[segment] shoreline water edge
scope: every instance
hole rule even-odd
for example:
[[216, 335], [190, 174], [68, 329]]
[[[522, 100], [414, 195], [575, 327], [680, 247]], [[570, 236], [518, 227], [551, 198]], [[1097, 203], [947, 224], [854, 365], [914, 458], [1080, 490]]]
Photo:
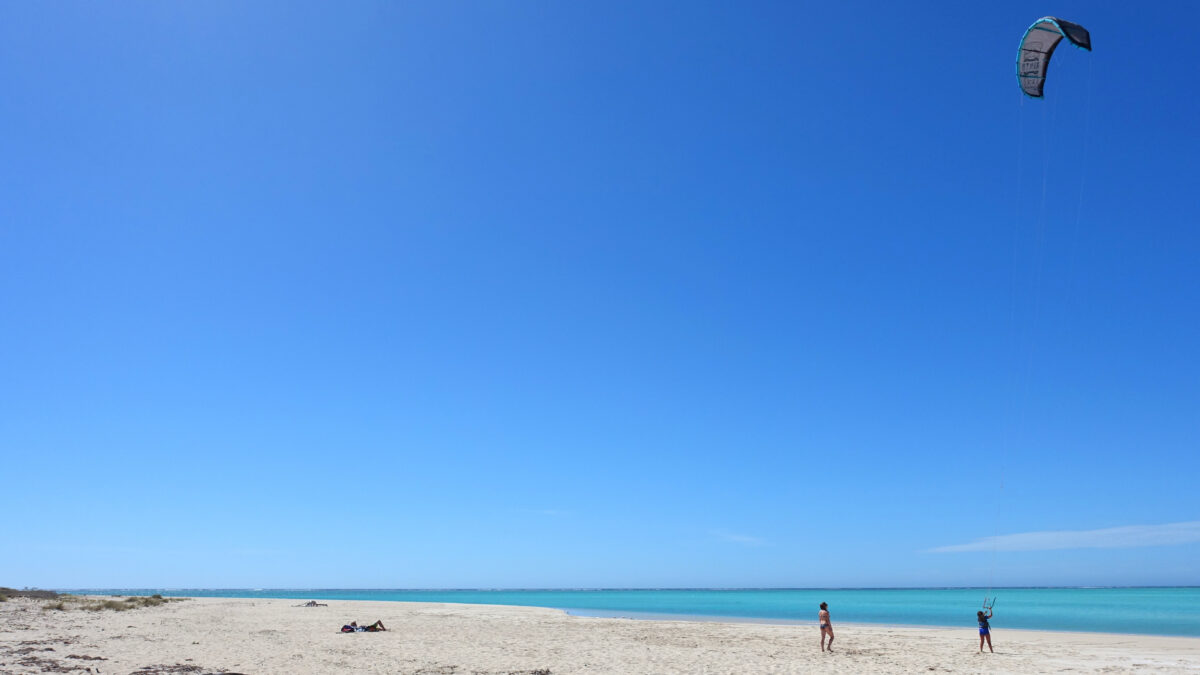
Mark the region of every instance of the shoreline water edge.
[[828, 602], [840, 622], [897, 626], [946, 627], [971, 626], [984, 597], [999, 598], [997, 627], [1045, 631], [1200, 637], [1200, 587], [1128, 587], [1124, 588], [1043, 588], [823, 589], [610, 589], [523, 590], [281, 589], [83, 589], [68, 592], [103, 595], [146, 595], [337, 600], [377, 600], [523, 606], [563, 610], [581, 616], [710, 621], [751, 621], [801, 625], [815, 622], [818, 604]]

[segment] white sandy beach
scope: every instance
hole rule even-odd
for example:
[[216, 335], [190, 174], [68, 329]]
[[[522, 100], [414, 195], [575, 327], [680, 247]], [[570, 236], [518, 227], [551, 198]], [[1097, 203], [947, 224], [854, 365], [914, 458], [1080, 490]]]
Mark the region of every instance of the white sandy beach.
[[[994, 632], [996, 654], [977, 654], [977, 636], [971, 626], [955, 629], [837, 624], [836, 652], [820, 653], [816, 627], [749, 623], [666, 621], [574, 617], [557, 610], [521, 607], [328, 600], [328, 607], [299, 608], [300, 601], [202, 598], [128, 611], [44, 611], [45, 602], [19, 598], [0, 603], [0, 672], [17, 674], [55, 672], [149, 675], [153, 673], [307, 673], [510, 674], [827, 673], [980, 672], [1020, 673], [1097, 672], [1200, 672], [1200, 638], [1184, 638], [1007, 630], [998, 624]], [[382, 620], [389, 632], [341, 634], [339, 628], [354, 619], [361, 623]]]

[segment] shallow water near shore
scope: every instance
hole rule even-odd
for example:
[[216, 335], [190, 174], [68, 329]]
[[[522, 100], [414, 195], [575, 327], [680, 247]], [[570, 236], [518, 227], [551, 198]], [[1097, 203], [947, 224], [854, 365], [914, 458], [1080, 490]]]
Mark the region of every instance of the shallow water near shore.
[[[75, 593], [247, 598], [279, 598], [303, 600], [369, 600], [530, 606], [561, 609], [581, 615], [645, 618], [723, 618], [781, 622], [815, 623], [819, 603], [828, 602], [835, 622], [975, 628], [975, 615], [988, 591], [984, 589], [816, 589], [476, 590], [304, 589], [74, 589]], [[1200, 587], [1180, 588], [1021, 588], [992, 590], [997, 599], [992, 625], [997, 631], [1006, 628], [1200, 637]]]

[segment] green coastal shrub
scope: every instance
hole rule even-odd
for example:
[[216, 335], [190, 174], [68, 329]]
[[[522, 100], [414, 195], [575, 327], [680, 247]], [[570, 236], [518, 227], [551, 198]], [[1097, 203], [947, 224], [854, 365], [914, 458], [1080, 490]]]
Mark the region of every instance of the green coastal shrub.
[[112, 600], [94, 601], [83, 605], [82, 609], [93, 611], [107, 610], [124, 611], [141, 608], [159, 606], [179, 599], [167, 599], [157, 594], [149, 597], [139, 596], [128, 597], [123, 600]]
[[101, 611], [105, 610], [124, 611], [157, 606], [171, 602], [175, 602], [185, 600], [185, 598], [164, 598], [158, 594], [148, 597], [140, 596], [128, 597], [121, 599], [101, 599], [67, 595], [58, 596], [57, 601], [43, 605], [43, 610], [50, 611], [82, 610], [91, 611]]

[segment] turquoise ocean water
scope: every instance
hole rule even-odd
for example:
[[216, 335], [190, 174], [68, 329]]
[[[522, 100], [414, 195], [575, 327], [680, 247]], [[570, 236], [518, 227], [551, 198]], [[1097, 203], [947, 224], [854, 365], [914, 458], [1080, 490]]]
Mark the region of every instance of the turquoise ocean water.
[[[562, 609], [576, 614], [596, 616], [727, 618], [780, 622], [814, 623], [819, 603], [828, 602], [834, 622], [975, 627], [975, 615], [988, 591], [984, 589], [834, 589], [830, 590], [784, 589], [742, 590], [453, 590], [313, 589], [256, 590], [204, 589], [73, 589], [80, 593], [214, 597], [405, 601], [532, 606]], [[1039, 588], [999, 589], [992, 592], [996, 597], [994, 628], [1200, 636], [1200, 587], [1178, 588]]]

